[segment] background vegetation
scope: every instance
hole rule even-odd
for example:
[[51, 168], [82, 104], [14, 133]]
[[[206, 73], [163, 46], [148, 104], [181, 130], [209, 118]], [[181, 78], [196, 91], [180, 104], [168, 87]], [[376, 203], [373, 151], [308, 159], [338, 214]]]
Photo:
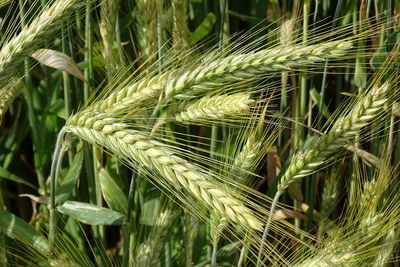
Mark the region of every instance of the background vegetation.
[[400, 161], [399, 86], [400, 2], [391, 0], [281, 0], [219, 0], [101, 0], [2, 0], [0, 6], [1, 30], [0, 75], [0, 261], [2, 266], [330, 266], [398, 266], [400, 205], [398, 165]]

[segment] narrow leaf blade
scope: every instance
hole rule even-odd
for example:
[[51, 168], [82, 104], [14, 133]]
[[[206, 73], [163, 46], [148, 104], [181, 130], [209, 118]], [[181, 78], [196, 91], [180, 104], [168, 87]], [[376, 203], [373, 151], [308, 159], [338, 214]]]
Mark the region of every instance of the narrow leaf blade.
[[76, 154], [71, 165], [71, 167], [68, 171], [65, 178], [63, 183], [58, 189], [56, 193], [56, 197], [55, 202], [58, 206], [64, 203], [69, 197], [74, 187], [79, 176], [83, 161], [83, 153], [81, 150], [80, 152]]
[[29, 224], [20, 218], [11, 213], [4, 211], [0, 211], [0, 230], [4, 232], [8, 237], [27, 243], [42, 253], [47, 254], [50, 252], [50, 246], [47, 240], [39, 233]]

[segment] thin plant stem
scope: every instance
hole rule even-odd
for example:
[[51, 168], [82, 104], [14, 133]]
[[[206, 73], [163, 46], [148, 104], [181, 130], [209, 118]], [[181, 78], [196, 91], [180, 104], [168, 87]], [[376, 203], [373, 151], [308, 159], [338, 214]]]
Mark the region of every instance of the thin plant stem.
[[63, 139], [66, 132], [64, 126], [58, 134], [56, 142], [52, 160], [50, 178], [51, 176], [50, 185], [50, 206], [49, 229], [49, 235], [48, 237], [50, 244], [54, 244], [56, 224], [55, 203], [56, 185], [61, 165], [61, 162], [63, 153], [61, 153]]
[[129, 251], [130, 247], [131, 223], [131, 218], [132, 212], [134, 205], [134, 198], [136, 174], [137, 173], [133, 172], [131, 178], [129, 190], [128, 195], [128, 202], [127, 213], [125, 218], [124, 227], [124, 239], [123, 248], [122, 263], [122, 267], [126, 267], [129, 266], [129, 257], [130, 253]]
[[268, 217], [268, 219], [264, 229], [262, 237], [258, 255], [257, 258], [257, 262], [256, 266], [262, 266], [262, 258], [263, 254], [264, 244], [267, 238], [269, 231], [271, 223], [272, 223], [273, 215], [276, 209], [279, 199], [281, 195], [281, 192], [277, 191], [271, 204], [270, 213]]
[[[28, 116], [30, 125], [32, 128], [32, 135], [35, 151], [38, 155], [38, 157], [34, 157], [35, 163], [35, 170], [38, 177], [38, 183], [40, 188], [43, 193], [46, 192], [45, 177], [41, 161], [42, 155], [42, 147], [41, 142], [39, 136], [38, 125], [33, 106], [32, 93], [34, 89], [30, 72], [29, 61], [24, 59], [24, 79], [26, 86], [23, 90], [24, 90], [24, 95], [28, 108]], [[21, 26], [24, 27], [26, 26], [26, 20], [24, 4], [25, 1], [19, 0]]]
[[218, 244], [218, 240], [215, 240], [215, 242], [213, 242], [213, 247], [211, 259], [211, 263], [210, 266], [212, 267], [216, 267], [217, 265], [217, 260]]

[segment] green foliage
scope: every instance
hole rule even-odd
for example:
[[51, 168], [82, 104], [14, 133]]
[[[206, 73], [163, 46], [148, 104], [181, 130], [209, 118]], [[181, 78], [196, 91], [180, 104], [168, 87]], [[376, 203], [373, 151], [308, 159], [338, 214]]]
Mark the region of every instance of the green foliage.
[[337, 1], [325, 0], [283, 1], [141, 0], [91, 0], [13, 1], [3, 0], [0, 6], [0, 265], [9, 266], [381, 266], [399, 262], [400, 201], [399, 184], [400, 141], [399, 104], [400, 4], [396, 1]]

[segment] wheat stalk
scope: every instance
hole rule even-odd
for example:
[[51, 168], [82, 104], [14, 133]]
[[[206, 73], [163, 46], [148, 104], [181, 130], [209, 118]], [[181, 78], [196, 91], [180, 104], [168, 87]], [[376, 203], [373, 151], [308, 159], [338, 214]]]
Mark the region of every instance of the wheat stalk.
[[165, 90], [167, 99], [172, 98], [186, 99], [213, 90], [220, 89], [223, 84], [248, 79], [260, 78], [267, 73], [305, 67], [303, 66], [325, 61], [327, 58], [342, 58], [345, 53], [351, 48], [351, 42], [342, 40], [329, 42], [307, 46], [295, 45], [291, 47], [278, 47], [259, 51], [255, 53], [239, 54], [211, 60], [191, 70], [185, 71], [181, 69], [167, 71], [161, 74], [148, 78], [144, 78], [111, 94], [106, 98], [95, 103], [90, 108], [91, 111], [106, 111], [110, 113], [117, 113], [143, 105], [148, 101], [158, 97]]
[[156, 171], [170, 183], [177, 188], [183, 188], [197, 198], [211, 207], [216, 209], [232, 221], [253, 229], [260, 230], [262, 224], [254, 215], [252, 211], [230, 193], [226, 188], [222, 188], [204, 171], [198, 167], [179, 157], [169, 148], [165, 145], [155, 140], [151, 139], [149, 135], [135, 130], [126, 129], [127, 125], [119, 122], [119, 120], [112, 118], [107, 114], [102, 113], [94, 114], [86, 114], [82, 115], [78, 113], [67, 122], [66, 130], [71, 132], [83, 139], [94, 144], [106, 147], [117, 155], [122, 155], [139, 163], [152, 170]]
[[24, 27], [18, 35], [14, 37], [3, 46], [0, 51], [0, 87], [7, 83], [11, 76], [15, 75], [16, 69], [20, 67], [26, 57], [38, 48], [38, 46], [46, 36], [58, 30], [62, 24], [61, 22], [69, 17], [72, 12], [83, 5], [82, 1], [76, 0], [58, 0], [53, 4], [45, 8], [38, 17], [37, 17], [28, 25]]

